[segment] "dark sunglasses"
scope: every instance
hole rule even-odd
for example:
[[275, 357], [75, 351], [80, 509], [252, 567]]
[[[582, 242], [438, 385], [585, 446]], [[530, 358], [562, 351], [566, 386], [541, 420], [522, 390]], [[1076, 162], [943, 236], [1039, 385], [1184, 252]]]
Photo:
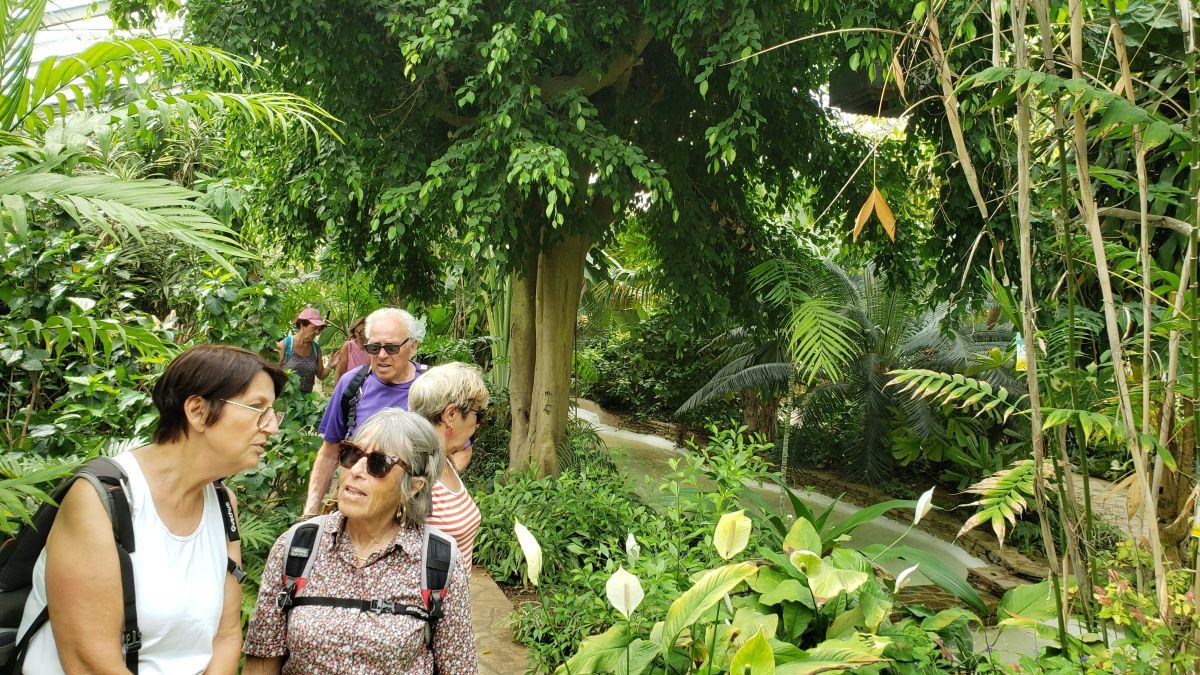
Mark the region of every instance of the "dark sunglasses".
[[365, 456], [367, 460], [366, 467], [368, 473], [377, 478], [385, 478], [396, 465], [400, 465], [408, 472], [408, 467], [398, 458], [379, 451], [368, 452], [353, 442], [343, 440], [339, 445], [339, 464], [344, 468], [349, 469], [355, 466]]
[[395, 355], [410, 342], [413, 338], [408, 338], [398, 344], [367, 343], [363, 348], [368, 354], [373, 355], [379, 354], [381, 350], [386, 351], [390, 355]]

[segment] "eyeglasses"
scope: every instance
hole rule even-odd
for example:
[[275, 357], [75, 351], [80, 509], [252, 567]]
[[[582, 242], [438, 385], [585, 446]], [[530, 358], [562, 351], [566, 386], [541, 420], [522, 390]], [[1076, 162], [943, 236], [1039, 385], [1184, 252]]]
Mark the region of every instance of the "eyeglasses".
[[398, 344], [394, 344], [368, 343], [364, 346], [364, 350], [371, 355], [378, 355], [382, 349], [390, 355], [395, 355], [409, 343], [413, 339], [410, 337]]
[[480, 408], [480, 409], [469, 408], [464, 411], [464, 418], [467, 414], [474, 413], [476, 420], [476, 425], [480, 427], [483, 423], [485, 418], [485, 409]]
[[368, 452], [353, 442], [343, 440], [339, 445], [339, 464], [347, 470], [353, 467], [365, 456], [367, 460], [366, 469], [369, 474], [377, 478], [386, 478], [394, 466], [399, 465], [411, 474], [407, 466], [400, 458], [378, 451]]
[[276, 421], [277, 426], [281, 426], [285, 416], [284, 411], [276, 411], [270, 408], [259, 408], [238, 402], [226, 399], [217, 399], [223, 402], [254, 411], [260, 414], [257, 425], [258, 430], [266, 430], [270, 425], [272, 418]]

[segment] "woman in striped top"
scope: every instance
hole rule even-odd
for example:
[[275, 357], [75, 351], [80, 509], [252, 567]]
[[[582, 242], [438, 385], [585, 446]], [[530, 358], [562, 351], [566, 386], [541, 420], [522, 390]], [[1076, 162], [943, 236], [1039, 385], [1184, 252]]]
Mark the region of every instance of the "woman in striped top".
[[479, 367], [459, 362], [449, 362], [429, 369], [414, 382], [409, 392], [409, 410], [428, 418], [438, 432], [447, 461], [432, 491], [432, 511], [426, 522], [456, 539], [460, 551], [469, 566], [472, 558], [473, 543], [481, 522], [480, 510], [468, 493], [460, 477], [469, 464], [472, 454], [470, 439], [481, 423], [489, 400], [488, 391]]

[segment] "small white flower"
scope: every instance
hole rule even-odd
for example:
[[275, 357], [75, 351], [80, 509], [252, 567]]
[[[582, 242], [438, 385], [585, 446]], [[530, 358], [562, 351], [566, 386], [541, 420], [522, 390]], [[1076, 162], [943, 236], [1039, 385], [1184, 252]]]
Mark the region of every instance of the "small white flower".
[[913, 573], [917, 570], [919, 565], [914, 565], [905, 569], [898, 574], [895, 579], [895, 583], [894, 592], [898, 594], [904, 584]]
[[538, 580], [542, 565], [542, 553], [540, 545], [532, 533], [518, 521], [514, 518], [514, 530], [527, 564], [527, 576], [532, 585], [537, 586]]
[[935, 488], [931, 488], [921, 495], [915, 508], [913, 523], [914, 526], [918, 524], [922, 518], [930, 512], [932, 508], [932, 499]]
[[628, 533], [625, 543], [625, 548], [629, 561], [631, 565], [635, 564], [640, 556], [641, 551], [640, 546], [632, 533]]
[[606, 584], [606, 594], [613, 607], [624, 616], [627, 620], [644, 598], [644, 592], [638, 578], [620, 566], [617, 571], [612, 574]]

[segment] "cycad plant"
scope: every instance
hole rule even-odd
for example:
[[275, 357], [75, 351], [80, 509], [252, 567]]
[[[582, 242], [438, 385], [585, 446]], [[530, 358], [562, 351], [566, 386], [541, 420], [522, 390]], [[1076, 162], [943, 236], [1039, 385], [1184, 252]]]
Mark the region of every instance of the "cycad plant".
[[[778, 312], [777, 349], [763, 347], [738, 355], [680, 409], [688, 409], [723, 394], [747, 387], [783, 386], [798, 395], [785, 409], [792, 424], [832, 424], [835, 415], [848, 415], [853, 431], [840, 442], [846, 465], [868, 482], [879, 483], [892, 468], [891, 433], [901, 425], [920, 438], [940, 437], [945, 433], [934, 408], [926, 402], [899, 395], [888, 387], [891, 371], [900, 368], [929, 368], [952, 372], [967, 368], [974, 358], [993, 349], [1004, 349], [1011, 340], [1011, 330], [947, 326], [948, 308], [944, 304], [923, 310], [920, 291], [894, 284], [870, 267], [852, 273], [831, 260], [813, 264], [788, 260], [772, 260], [753, 270], [754, 282], [771, 308]], [[992, 377], [1005, 378], [1003, 371], [993, 371]]]

